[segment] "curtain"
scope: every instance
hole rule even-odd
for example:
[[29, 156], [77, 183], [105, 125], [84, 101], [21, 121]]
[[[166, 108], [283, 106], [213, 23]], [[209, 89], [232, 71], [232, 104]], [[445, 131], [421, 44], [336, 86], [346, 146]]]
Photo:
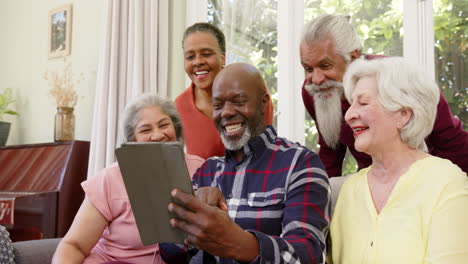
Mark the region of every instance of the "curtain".
[[91, 137], [90, 154], [88, 169], [88, 178], [101, 169], [115, 161], [114, 150], [121, 140], [119, 130], [119, 119], [127, 102], [138, 95], [148, 92], [154, 92], [163, 97], [167, 95], [168, 72], [169, 10], [169, 0], [105, 0], [104, 4], [102, 26], [102, 37], [100, 45], [97, 80]]

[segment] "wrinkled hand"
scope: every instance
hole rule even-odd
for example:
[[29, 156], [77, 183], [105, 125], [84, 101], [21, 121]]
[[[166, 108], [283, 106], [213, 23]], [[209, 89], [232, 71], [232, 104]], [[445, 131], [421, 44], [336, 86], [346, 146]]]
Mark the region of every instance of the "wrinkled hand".
[[214, 187], [201, 187], [195, 192], [195, 196], [201, 201], [211, 206], [214, 206], [226, 212], [228, 212], [227, 202], [226, 201], [223, 194], [218, 188]]
[[185, 240], [185, 244], [192, 245], [213, 255], [233, 259], [240, 261], [252, 261], [259, 253], [258, 242], [254, 235], [248, 232], [245, 232], [242, 228], [232, 221], [226, 212], [215, 206], [211, 206], [191, 195], [183, 192], [178, 189], [173, 189], [170, 195], [184, 205], [183, 207], [175, 203], [169, 203], [168, 210], [177, 217], [170, 220], [171, 226], [179, 229], [185, 232], [187, 236]]

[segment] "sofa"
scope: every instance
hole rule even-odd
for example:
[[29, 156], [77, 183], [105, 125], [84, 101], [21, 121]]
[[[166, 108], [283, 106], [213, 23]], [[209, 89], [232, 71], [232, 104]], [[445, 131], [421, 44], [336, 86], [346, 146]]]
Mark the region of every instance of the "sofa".
[[28, 264], [32, 263], [39, 264], [50, 264], [54, 253], [60, 241], [60, 238], [56, 238], [24, 241], [11, 243], [10, 234], [5, 227], [0, 225], [0, 263], [5, 264]]
[[32, 263], [39, 264], [50, 264], [54, 253], [57, 246], [60, 241], [60, 238], [53, 238], [49, 239], [34, 240], [17, 242], [12, 243], [14, 258], [16, 264], [28, 264]]

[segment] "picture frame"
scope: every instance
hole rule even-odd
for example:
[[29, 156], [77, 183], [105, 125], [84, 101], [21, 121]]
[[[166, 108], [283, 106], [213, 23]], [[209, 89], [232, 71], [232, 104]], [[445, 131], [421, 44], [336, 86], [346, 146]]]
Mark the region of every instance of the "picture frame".
[[70, 55], [71, 51], [71, 41], [72, 19], [72, 3], [52, 10], [49, 12], [48, 21], [48, 29], [49, 33], [48, 42], [48, 55], [49, 59], [53, 59]]

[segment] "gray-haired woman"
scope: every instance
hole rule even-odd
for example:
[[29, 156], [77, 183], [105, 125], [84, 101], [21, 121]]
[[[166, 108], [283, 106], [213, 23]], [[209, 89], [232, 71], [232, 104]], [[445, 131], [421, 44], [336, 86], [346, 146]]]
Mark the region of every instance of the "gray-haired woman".
[[435, 119], [439, 97], [438, 87], [431, 78], [401, 58], [385, 58], [373, 60], [357, 60], [351, 64], [344, 78], [345, 94], [351, 105], [345, 116], [346, 121], [354, 133], [356, 150], [369, 154], [372, 158], [372, 165], [351, 176], [344, 184], [339, 195], [330, 227], [332, 243], [331, 254], [334, 263], [465, 263], [468, 258], [468, 248], [465, 241], [468, 235], [468, 180], [465, 173], [451, 162], [428, 154], [424, 139], [431, 132]]
[[[60, 243], [54, 255], [53, 263], [101, 263], [115, 261], [134, 263], [164, 263], [161, 259], [158, 245], [143, 246], [137, 228], [118, 164], [114, 163], [100, 172], [95, 176], [82, 183], [86, 197], [77, 214], [70, 229]], [[182, 127], [179, 115], [172, 102], [152, 94], [145, 94], [128, 103], [124, 111], [121, 126], [125, 141], [148, 142], [165, 142], [182, 141]], [[204, 160], [196, 156], [186, 155], [186, 162], [191, 176]]]

